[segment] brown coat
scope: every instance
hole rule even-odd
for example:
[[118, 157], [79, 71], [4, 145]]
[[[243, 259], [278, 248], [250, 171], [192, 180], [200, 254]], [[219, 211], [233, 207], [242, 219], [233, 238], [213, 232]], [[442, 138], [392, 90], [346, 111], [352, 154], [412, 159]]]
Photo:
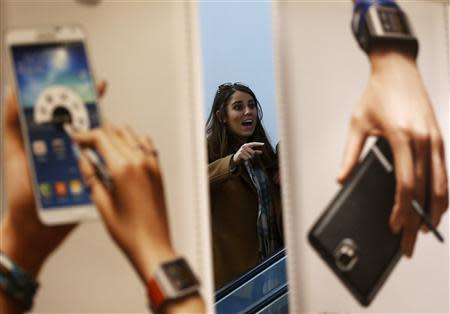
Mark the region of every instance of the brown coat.
[[[230, 164], [232, 155], [211, 162], [208, 167], [209, 175], [213, 246], [215, 288], [218, 289], [256, 265], [259, 259], [257, 230], [256, 226], [258, 207], [257, 192], [244, 166], [238, 167], [235, 173], [230, 173]], [[278, 187], [272, 190], [272, 199], [277, 218], [278, 226], [282, 236], [281, 209], [280, 195]]]

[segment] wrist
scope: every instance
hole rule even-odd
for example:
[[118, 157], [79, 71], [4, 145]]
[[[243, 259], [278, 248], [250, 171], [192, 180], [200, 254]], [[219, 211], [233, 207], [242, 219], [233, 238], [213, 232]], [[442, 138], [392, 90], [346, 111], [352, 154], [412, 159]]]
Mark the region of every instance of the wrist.
[[40, 270], [47, 257], [51, 253], [46, 250], [39, 248], [37, 244], [32, 242], [30, 239], [26, 239], [23, 235], [23, 230], [13, 226], [9, 223], [9, 219], [5, 217], [0, 226], [0, 232], [2, 236], [2, 240], [0, 242], [0, 250], [12, 260], [17, 265], [34, 278], [37, 278]]
[[136, 270], [142, 281], [146, 284], [149, 279], [152, 278], [155, 272], [159, 265], [165, 262], [172, 260], [177, 256], [170, 243], [165, 244], [142, 246], [134, 250], [130, 255], [133, 264]]
[[28, 312], [32, 307], [35, 294], [39, 286], [38, 282], [26, 271], [19, 266], [7, 255], [0, 251], [0, 280], [1, 298], [0, 302], [4, 305], [9, 308], [8, 312], [14, 313], [20, 311]]
[[382, 73], [393, 70], [402, 68], [403, 69], [412, 69], [416, 70], [417, 66], [415, 58], [411, 54], [404, 52], [395, 50], [387, 49], [374, 49], [369, 55], [371, 66], [371, 70], [373, 74]]

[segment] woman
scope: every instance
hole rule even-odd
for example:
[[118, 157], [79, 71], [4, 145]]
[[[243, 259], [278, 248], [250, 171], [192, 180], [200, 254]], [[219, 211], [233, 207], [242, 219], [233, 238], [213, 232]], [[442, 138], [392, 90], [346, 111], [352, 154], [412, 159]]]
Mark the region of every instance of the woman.
[[207, 122], [207, 136], [211, 209], [213, 230], [213, 251], [216, 289], [221, 287], [254, 266], [263, 259], [271, 255], [283, 245], [280, 194], [276, 178], [278, 174], [277, 158], [261, 123], [262, 110], [254, 93], [249, 87], [239, 83], [227, 83], [219, 86]]

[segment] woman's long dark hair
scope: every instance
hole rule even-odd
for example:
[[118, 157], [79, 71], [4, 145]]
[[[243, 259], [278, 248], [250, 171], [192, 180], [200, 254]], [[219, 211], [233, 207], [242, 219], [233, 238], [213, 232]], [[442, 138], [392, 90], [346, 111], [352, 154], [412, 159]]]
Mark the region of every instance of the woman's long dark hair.
[[235, 153], [240, 147], [238, 139], [229, 129], [226, 123], [223, 122], [227, 116], [227, 105], [231, 97], [237, 90], [251, 95], [257, 106], [257, 111], [258, 117], [254, 133], [248, 138], [247, 142], [264, 142], [263, 154], [256, 159], [263, 164], [261, 165], [271, 172], [278, 167], [275, 152], [268, 138], [261, 122], [263, 113], [260, 104], [252, 90], [247, 86], [240, 83], [226, 83], [219, 86], [215, 96], [211, 110], [206, 125], [206, 130], [208, 150], [208, 159], [210, 163], [216, 160]]

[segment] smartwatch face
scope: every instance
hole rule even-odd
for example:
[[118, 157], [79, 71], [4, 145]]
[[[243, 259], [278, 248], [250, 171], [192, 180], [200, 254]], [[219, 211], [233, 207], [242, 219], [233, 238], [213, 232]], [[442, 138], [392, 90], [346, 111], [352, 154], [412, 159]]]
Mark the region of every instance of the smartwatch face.
[[378, 7], [377, 11], [380, 22], [384, 32], [389, 33], [398, 33], [407, 35], [411, 35], [408, 27], [403, 13], [399, 10], [390, 8]]
[[165, 273], [173, 286], [177, 290], [182, 290], [194, 286], [198, 285], [199, 283], [195, 276], [191, 270], [187, 263], [184, 259], [178, 259], [178, 260], [162, 265], [163, 269], [164, 269]]

